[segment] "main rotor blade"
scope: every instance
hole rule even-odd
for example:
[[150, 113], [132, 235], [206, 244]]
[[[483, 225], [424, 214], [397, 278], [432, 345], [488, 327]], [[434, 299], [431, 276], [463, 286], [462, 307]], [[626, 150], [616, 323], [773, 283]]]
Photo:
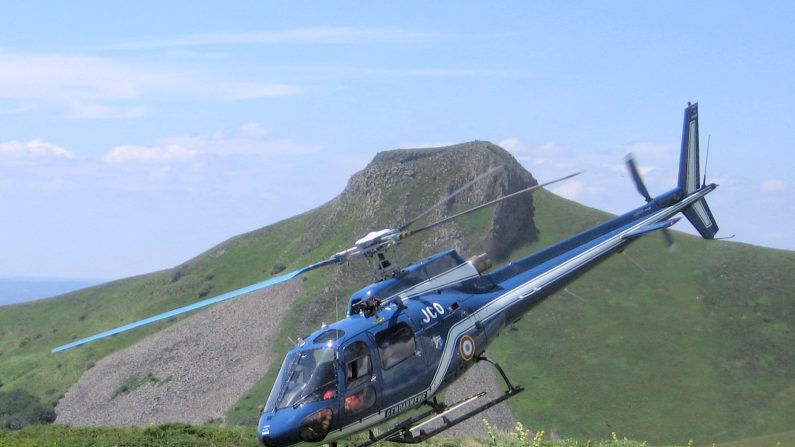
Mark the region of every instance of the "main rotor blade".
[[398, 228], [398, 231], [402, 231], [406, 229], [414, 223], [432, 211], [450, 200], [480, 180], [492, 174], [504, 166], [500, 165], [489, 170], [468, 182], [447, 196], [406, 223]]
[[275, 277], [211, 298], [182, 307], [119, 327], [88, 337], [58, 347], [51, 350], [52, 354], [58, 352], [82, 345], [89, 342], [104, 338], [185, 313], [205, 307], [258, 290], [287, 281], [295, 277], [311, 270], [335, 263], [339, 263], [341, 259], [335, 256], [326, 260], [299, 269], [292, 272]]
[[651, 202], [653, 200], [650, 195], [640, 175], [635, 162], [634, 155], [630, 153], [625, 158], [628, 168], [638, 191], [645, 199], [647, 202]]
[[399, 238], [403, 239], [407, 237], [430, 229], [442, 224], [476, 211], [496, 204], [509, 198], [541, 188], [579, 175], [584, 171], [580, 171], [561, 178], [523, 189], [469, 209], [425, 226], [413, 231], [409, 230], [400, 234]]

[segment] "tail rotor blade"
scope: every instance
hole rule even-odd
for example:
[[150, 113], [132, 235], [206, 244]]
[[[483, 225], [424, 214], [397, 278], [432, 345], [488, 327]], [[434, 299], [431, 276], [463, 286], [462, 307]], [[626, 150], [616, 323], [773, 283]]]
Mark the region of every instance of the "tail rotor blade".
[[650, 195], [640, 175], [635, 162], [634, 155], [630, 153], [626, 157], [626, 162], [631, 175], [639, 193], [644, 197], [647, 202], [651, 202], [653, 200]]
[[246, 294], [258, 290], [287, 281], [308, 271], [335, 263], [341, 262], [340, 258], [335, 256], [326, 260], [310, 265], [286, 274], [275, 277], [211, 298], [188, 305], [116, 328], [60, 346], [50, 350], [54, 353], [62, 351], [104, 338], [134, 329], [159, 321], [199, 309]]
[[670, 252], [671, 251], [675, 250], [676, 245], [672, 235], [670, 231], [666, 228], [662, 230], [663, 237]]
[[[627, 166], [639, 193], [644, 197], [647, 202], [651, 202], [653, 200], [648, 191], [641, 177], [635, 161], [634, 155], [630, 153], [625, 158]], [[675, 241], [670, 231], [666, 227], [662, 231], [664, 239], [669, 251], [673, 251], [675, 248]]]

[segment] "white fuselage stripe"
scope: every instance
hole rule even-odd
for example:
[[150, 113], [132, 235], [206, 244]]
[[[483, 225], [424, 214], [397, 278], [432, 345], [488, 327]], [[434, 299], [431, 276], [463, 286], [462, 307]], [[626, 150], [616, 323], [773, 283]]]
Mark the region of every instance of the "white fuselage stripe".
[[697, 140], [696, 129], [696, 120], [691, 118], [689, 125], [687, 151], [687, 170], [688, 176], [686, 184], [686, 193], [692, 193], [698, 188], [698, 173], [696, 170], [696, 154], [695, 145]]
[[473, 328], [476, 322], [485, 321], [520, 300], [526, 298], [557, 279], [575, 270], [579, 267], [607, 252], [624, 242], [623, 236], [648, 224], [661, 221], [674, 215], [702, 197], [712, 190], [705, 190], [686, 198], [672, 206], [664, 208], [641, 221], [551, 269], [496, 298], [476, 311], [469, 317], [453, 325], [449, 331], [443, 354], [438, 367], [431, 383], [431, 395], [437, 392], [440, 387], [452, 360], [457, 345], [456, 339]]

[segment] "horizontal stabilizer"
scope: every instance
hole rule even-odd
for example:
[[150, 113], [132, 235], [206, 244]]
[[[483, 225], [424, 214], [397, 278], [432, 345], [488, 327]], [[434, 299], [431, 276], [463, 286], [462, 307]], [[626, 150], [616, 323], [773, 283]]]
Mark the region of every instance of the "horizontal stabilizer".
[[691, 205], [682, 212], [704, 239], [713, 239], [718, 230], [718, 226], [705, 200], [702, 197]]
[[632, 239], [657, 230], [661, 230], [672, 226], [677, 223], [680, 219], [679, 217], [652, 224], [646, 225], [630, 232], [624, 235], [623, 238], [624, 240]]

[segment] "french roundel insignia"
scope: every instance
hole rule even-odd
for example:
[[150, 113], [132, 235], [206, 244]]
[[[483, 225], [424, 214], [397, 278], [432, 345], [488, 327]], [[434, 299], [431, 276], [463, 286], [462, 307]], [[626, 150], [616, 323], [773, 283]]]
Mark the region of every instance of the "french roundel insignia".
[[462, 358], [466, 361], [471, 360], [474, 356], [476, 351], [475, 342], [473, 338], [469, 335], [465, 335], [460, 339], [459, 346], [459, 351]]

